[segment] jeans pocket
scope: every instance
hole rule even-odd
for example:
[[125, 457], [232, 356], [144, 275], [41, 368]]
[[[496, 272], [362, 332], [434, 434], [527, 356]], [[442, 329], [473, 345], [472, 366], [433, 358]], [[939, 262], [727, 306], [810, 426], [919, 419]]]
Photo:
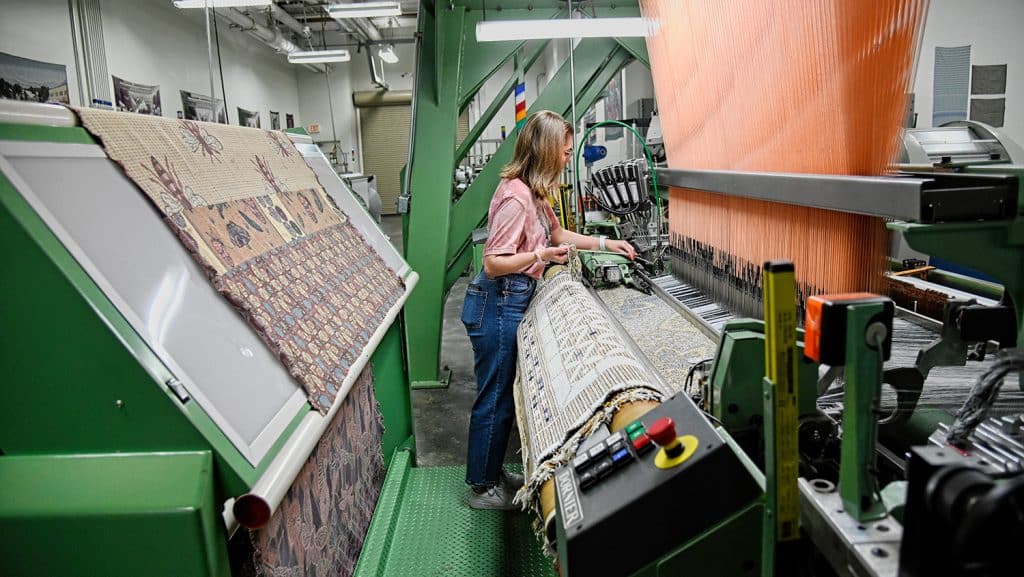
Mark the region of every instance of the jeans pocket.
[[530, 277], [520, 274], [504, 276], [504, 289], [507, 295], [519, 297], [525, 296], [527, 297], [531, 296], [535, 286], [535, 281]]
[[467, 290], [461, 315], [461, 320], [468, 330], [475, 330], [480, 328], [483, 324], [486, 306], [487, 292], [477, 285], [470, 284]]

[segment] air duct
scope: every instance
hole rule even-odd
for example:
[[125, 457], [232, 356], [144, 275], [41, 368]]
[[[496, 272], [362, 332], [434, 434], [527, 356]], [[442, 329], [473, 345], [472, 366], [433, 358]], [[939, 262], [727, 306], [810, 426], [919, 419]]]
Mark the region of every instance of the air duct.
[[[221, 12], [220, 14], [236, 25], [242, 30], [280, 53], [286, 54], [302, 50], [301, 48], [290, 41], [279, 31], [268, 28], [259, 24], [248, 15], [236, 9], [228, 9]], [[324, 72], [324, 67], [320, 65], [306, 65], [318, 72]]]

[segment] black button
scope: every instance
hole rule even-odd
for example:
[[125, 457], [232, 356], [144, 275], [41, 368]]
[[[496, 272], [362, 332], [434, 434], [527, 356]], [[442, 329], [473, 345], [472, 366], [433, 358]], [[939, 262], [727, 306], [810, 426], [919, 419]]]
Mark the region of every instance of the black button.
[[579, 477], [579, 485], [581, 490], [586, 490], [597, 482], [598, 477], [593, 470], [589, 470]]
[[597, 475], [602, 478], [606, 476], [612, 472], [614, 467], [613, 463], [611, 458], [604, 458], [599, 462], [595, 465], [594, 470]]

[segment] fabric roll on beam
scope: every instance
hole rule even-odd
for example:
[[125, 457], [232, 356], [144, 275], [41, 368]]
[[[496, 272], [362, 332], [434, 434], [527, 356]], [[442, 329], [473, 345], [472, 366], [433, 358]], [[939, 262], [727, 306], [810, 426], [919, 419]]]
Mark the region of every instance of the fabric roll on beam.
[[541, 514], [541, 489], [552, 477], [557, 468], [570, 462], [582, 442], [601, 426], [610, 423], [623, 406], [634, 405], [648, 410], [651, 405], [645, 402], [657, 402], [673, 393], [653, 369], [638, 356], [628, 339], [586, 288], [566, 270], [541, 281], [520, 325], [518, 336], [518, 378], [515, 388], [516, 411], [520, 434], [526, 483], [517, 496], [519, 502]]
[[248, 543], [242, 543], [247, 553], [235, 573], [245, 577], [276, 577], [284, 575], [311, 577], [347, 577], [353, 574], [383, 482], [385, 471], [381, 449], [383, 424], [375, 396], [372, 368], [367, 365], [342, 403], [330, 426], [305, 464], [278, 509], [264, 528], [248, 532]]

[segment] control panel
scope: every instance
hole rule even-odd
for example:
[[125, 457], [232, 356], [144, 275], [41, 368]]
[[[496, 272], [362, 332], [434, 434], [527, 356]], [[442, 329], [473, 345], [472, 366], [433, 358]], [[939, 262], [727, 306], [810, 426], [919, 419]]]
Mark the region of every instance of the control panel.
[[754, 477], [737, 455], [688, 397], [678, 393], [621, 431], [595, 433], [581, 445], [574, 460], [555, 473], [557, 546], [562, 576], [582, 575], [625, 576], [633, 573], [734, 514], [760, 496], [761, 490]]

